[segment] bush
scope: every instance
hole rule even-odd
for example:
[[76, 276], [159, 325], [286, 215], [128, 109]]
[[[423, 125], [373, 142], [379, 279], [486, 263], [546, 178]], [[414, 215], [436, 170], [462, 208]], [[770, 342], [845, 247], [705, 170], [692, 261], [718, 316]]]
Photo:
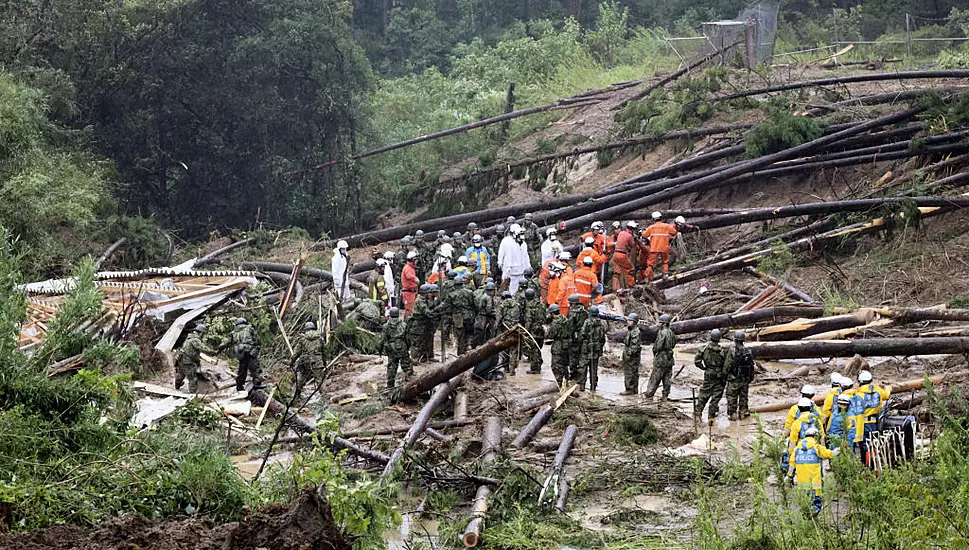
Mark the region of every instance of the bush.
[[822, 135], [823, 127], [816, 119], [793, 115], [775, 108], [770, 112], [768, 120], [754, 127], [748, 135], [745, 141], [745, 150], [747, 158], [754, 158], [778, 152], [816, 139]]

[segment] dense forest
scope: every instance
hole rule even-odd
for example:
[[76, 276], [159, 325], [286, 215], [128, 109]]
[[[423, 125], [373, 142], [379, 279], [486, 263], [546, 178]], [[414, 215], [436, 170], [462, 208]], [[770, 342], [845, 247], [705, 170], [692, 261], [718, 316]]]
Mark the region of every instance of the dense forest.
[[[462, 158], [488, 159], [510, 134], [489, 129], [356, 162], [354, 152], [501, 113], [509, 84], [515, 82], [517, 106], [533, 105], [592, 87], [635, 78], [678, 64], [661, 39], [695, 34], [701, 21], [737, 17], [745, 0], [672, 1], [506, 0], [262, 0], [70, 1], [14, 0], [0, 4], [0, 176], [4, 183], [0, 222], [29, 245], [47, 272], [72, 258], [88, 239], [107, 240], [122, 227], [138, 226], [149, 241], [153, 222], [177, 231], [188, 240], [213, 231], [297, 225], [313, 233], [344, 233], [373, 224], [376, 215], [398, 199], [411, 204], [423, 178]], [[780, 3], [778, 52], [806, 48], [840, 39], [870, 39], [903, 31], [907, 12], [923, 32], [944, 36], [962, 33], [959, 0], [884, 0], [879, 2], [787, 0]], [[511, 138], [550, 120], [540, 116], [510, 125]]]

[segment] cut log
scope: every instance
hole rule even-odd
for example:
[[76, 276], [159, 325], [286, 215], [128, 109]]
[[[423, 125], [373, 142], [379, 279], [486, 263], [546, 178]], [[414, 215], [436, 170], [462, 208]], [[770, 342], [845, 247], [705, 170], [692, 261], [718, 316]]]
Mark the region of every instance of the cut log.
[[468, 415], [468, 394], [464, 391], [458, 391], [455, 396], [453, 408], [453, 416], [454, 420], [466, 420]]
[[869, 369], [869, 365], [866, 359], [861, 356], [856, 354], [849, 360], [844, 368], [844, 375], [853, 379], [855, 379], [861, 371]]
[[[716, 329], [747, 326], [766, 321], [775, 321], [779, 319], [816, 318], [823, 317], [825, 312], [823, 307], [815, 306], [776, 306], [769, 308], [765, 308], [734, 314], [724, 314], [680, 321], [671, 323], [670, 328], [678, 335], [697, 333]], [[641, 333], [644, 341], [651, 342], [655, 337], [659, 329], [658, 325], [652, 325], [647, 327], [643, 327]]]
[[[797, 405], [797, 400], [786, 401], [757, 406], [749, 408], [751, 413], [762, 413], [783, 411]], [[962, 372], [949, 373], [928, 377], [928, 381], [932, 384], [948, 383], [960, 381], [969, 378], [969, 371], [960, 371]], [[891, 386], [893, 393], [897, 393], [921, 389], [925, 386], [925, 378], [905, 381]], [[824, 395], [816, 395], [813, 400], [817, 403], [822, 403], [826, 396]]]
[[[472, 518], [467, 525], [462, 537], [463, 542], [467, 548], [473, 548], [479, 543], [484, 526], [484, 522], [488, 508], [488, 500], [492, 491], [490, 486], [484, 484], [478, 487], [472, 507]], [[501, 446], [501, 423], [499, 418], [495, 416], [486, 417], [483, 429], [481, 466], [487, 466], [494, 461]]]
[[479, 347], [474, 349], [455, 359], [449, 363], [411, 381], [401, 389], [397, 397], [397, 401], [408, 401], [430, 390], [439, 384], [449, 380], [473, 367], [501, 351], [510, 347], [517, 342], [518, 334], [517, 330], [510, 330], [489, 340]]
[[748, 346], [755, 358], [764, 359], [829, 358], [831, 357], [876, 356], [896, 356], [907, 357], [917, 355], [956, 354], [969, 354], [969, 337], [936, 337], [934, 338], [886, 338], [840, 341], [806, 341], [768, 342], [753, 342]]
[[517, 401], [512, 408], [514, 412], [519, 414], [534, 410], [551, 402], [553, 398], [551, 395], [545, 395]]
[[867, 307], [854, 309], [837, 307], [832, 309], [837, 313], [862, 310], [869, 310], [880, 316], [897, 320], [900, 323], [907, 323], [932, 320], [943, 321], [969, 321], [969, 309], [912, 308], [898, 308], [877, 306], [875, 307]]
[[746, 331], [753, 337], [760, 341], [773, 341], [794, 340], [820, 333], [868, 324], [876, 315], [870, 311], [860, 311], [835, 316], [810, 319], [799, 319], [790, 323], [775, 325]]
[[432, 416], [437, 409], [447, 402], [451, 394], [463, 381], [463, 376], [455, 376], [451, 380], [441, 383], [417, 416], [412, 426], [401, 443], [392, 453], [379, 479], [381, 483], [390, 477], [393, 473], [397, 463], [403, 456], [405, 451], [416, 443], [425, 431]]
[[814, 303], [815, 301], [812, 296], [786, 283], [781, 281], [774, 277], [762, 271], [752, 267], [746, 267], [743, 271], [769, 283], [784, 289], [789, 295], [807, 303]]
[[565, 476], [563, 475], [565, 464], [574, 446], [577, 435], [577, 426], [573, 424], [568, 427], [565, 432], [556, 454], [553, 464], [553, 470], [558, 476], [558, 497], [555, 505], [556, 509], [559, 513], [565, 513], [566, 504], [568, 495], [568, 484]]
[[551, 405], [545, 405], [535, 414], [531, 420], [522, 430], [511, 443], [511, 446], [517, 448], [523, 448], [536, 436], [538, 432], [552, 417], [554, 410]]
[[[889, 326], [895, 324], [895, 320], [884, 318], [877, 318], [865, 325], [830, 331], [816, 334], [804, 337], [805, 340], [833, 340], [842, 339], [851, 336], [866, 336], [866, 331]], [[920, 334], [920, 336], [929, 336], [926, 334]]]

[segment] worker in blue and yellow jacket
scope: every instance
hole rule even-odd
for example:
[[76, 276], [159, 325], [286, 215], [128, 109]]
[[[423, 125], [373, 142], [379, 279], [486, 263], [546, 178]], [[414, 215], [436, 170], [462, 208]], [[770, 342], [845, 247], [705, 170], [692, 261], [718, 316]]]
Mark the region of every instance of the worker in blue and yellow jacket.
[[816, 428], [823, 438], [824, 433], [822, 423], [820, 417], [815, 411], [817, 407], [808, 397], [801, 397], [797, 405], [798, 411], [798, 415], [790, 427], [788, 434], [787, 449], [782, 458], [782, 462], [786, 473], [790, 456], [810, 428]]
[[816, 513], [821, 512], [822, 502], [823, 474], [822, 461], [838, 455], [841, 449], [829, 450], [818, 442], [819, 431], [813, 425], [806, 430], [803, 438], [789, 458], [789, 480], [796, 486], [808, 489], [812, 498], [812, 510]]
[[891, 387], [884, 388], [873, 383], [873, 378], [871, 372], [867, 371], [860, 371], [858, 378], [859, 386], [855, 393], [862, 396], [864, 403], [864, 435], [867, 436], [876, 430], [878, 418], [886, 401], [888, 400], [891, 394]]
[[[811, 406], [808, 411], [820, 416], [820, 409], [813, 401], [815, 395], [815, 389], [810, 385], [804, 385], [801, 390], [801, 399], [807, 399], [811, 401]], [[791, 406], [785, 421], [785, 430], [790, 430], [795, 420], [799, 418], [802, 413], [801, 407], [797, 404]]]
[[843, 443], [847, 442], [850, 449], [853, 441], [855, 426], [855, 417], [850, 416], [849, 409], [851, 398], [848, 394], [843, 393], [838, 396], [834, 410], [830, 414], [824, 427], [826, 444], [829, 449], [840, 448]]
[[827, 424], [828, 420], [836, 406], [836, 402], [843, 389], [841, 383], [842, 376], [838, 373], [835, 372], [830, 375], [831, 385], [826, 395], [822, 406], [820, 410], [820, 415], [823, 423]]

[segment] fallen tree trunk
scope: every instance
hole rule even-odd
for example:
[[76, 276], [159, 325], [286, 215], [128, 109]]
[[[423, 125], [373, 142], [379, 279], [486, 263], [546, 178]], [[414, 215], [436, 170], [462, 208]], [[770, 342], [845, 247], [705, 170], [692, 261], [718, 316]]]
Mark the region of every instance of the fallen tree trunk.
[[255, 238], [248, 238], [236, 242], [216, 250], [196, 260], [194, 266], [202, 266], [210, 263], [214, 263], [219, 257], [237, 248], [243, 247], [255, 242]]
[[[797, 400], [786, 401], [757, 406], [749, 408], [751, 413], [762, 413], [783, 411], [797, 405]], [[928, 377], [928, 381], [932, 384], [939, 384], [945, 382], [955, 382], [969, 378], [969, 371], [963, 371], [961, 372], [949, 373]], [[925, 378], [906, 381], [892, 386], [892, 392], [895, 393], [920, 389], [925, 386]], [[822, 403], [826, 396], [824, 395], [816, 395], [813, 400], [817, 403]]]
[[95, 267], [100, 267], [102, 263], [106, 261], [120, 248], [126, 244], [128, 240], [127, 237], [122, 237], [116, 241], [104, 251], [104, 253], [97, 259], [95, 263]]
[[744, 272], [748, 273], [773, 285], [781, 288], [791, 296], [809, 304], [817, 302], [810, 295], [760, 270], [749, 266], [744, 268]]
[[[253, 269], [269, 273], [283, 273], [287, 275], [291, 274], [293, 270], [293, 266], [289, 264], [260, 261], [249, 261], [240, 263], [240, 267], [247, 269]], [[300, 271], [301, 275], [332, 282], [334, 276], [328, 271], [311, 267], [303, 266]], [[364, 283], [350, 277], [349, 282], [351, 289], [366, 291], [368, 287]]]
[[[783, 318], [819, 318], [825, 315], [824, 308], [819, 306], [776, 306], [737, 313], [717, 315], [673, 322], [670, 327], [676, 334], [680, 335], [697, 333], [711, 330], [752, 325], [763, 321], [776, 321]], [[655, 337], [659, 329], [656, 325], [641, 328], [642, 339], [650, 343]]]
[[949, 354], [969, 354], [969, 338], [961, 337], [934, 337], [932, 338], [888, 338], [833, 341], [821, 341], [813, 340], [774, 342], [753, 342], [748, 346], [755, 358], [765, 359], [830, 358], [830, 357], [877, 356], [903, 356]]
[[554, 410], [551, 405], [545, 405], [538, 411], [512, 442], [511, 446], [517, 448], [523, 448], [536, 436], [538, 432], [552, 417]]
[[463, 382], [463, 377], [457, 376], [439, 385], [432, 396], [418, 414], [413, 424], [404, 439], [391, 455], [379, 479], [381, 483], [393, 474], [396, 465], [406, 450], [417, 442], [425, 431], [433, 413], [446, 402], [455, 388]]
[[[819, 116], [827, 112], [835, 111], [842, 107], [849, 106], [868, 106], [910, 100], [925, 96], [926, 90], [921, 88], [909, 90], [866, 95], [852, 98], [836, 102], [829, 105], [817, 106], [808, 111], [808, 116]], [[969, 87], [962, 87], [955, 86], [949, 87], [933, 88], [932, 92], [941, 93], [953, 93], [967, 90]]]
[[568, 426], [564, 434], [553, 463], [553, 471], [558, 472], [558, 496], [555, 506], [556, 510], [560, 513], [565, 513], [569, 487], [567, 480], [563, 473], [565, 464], [574, 446], [577, 435], [577, 426], [573, 424]]
[[748, 90], [714, 98], [710, 101], [718, 102], [764, 94], [786, 91], [810, 87], [816, 87], [837, 84], [843, 84], [892, 80], [931, 79], [952, 78], [969, 78], [969, 70], [935, 70], [933, 71], [915, 71], [845, 76], [789, 83], [762, 88]]
[[[637, 101], [646, 97], [655, 90], [659, 89], [683, 76], [693, 70], [705, 64], [718, 56], [722, 55], [723, 51], [714, 49], [714, 51], [677, 71], [665, 77], [659, 81], [649, 86], [631, 98], [621, 103], [611, 110], [617, 110], [622, 109], [632, 101]], [[725, 50], [739, 43], [738, 42], [726, 47]]]
[[687, 271], [715, 263], [738, 257], [751, 252], [775, 245], [779, 242], [786, 243], [806, 236], [820, 233], [830, 230], [836, 226], [836, 221], [829, 219], [823, 219], [802, 227], [766, 238], [709, 256], [697, 262], [680, 267], [676, 271]]
[[[379, 464], [385, 464], [391, 459], [387, 455], [378, 451], [361, 447], [333, 432], [325, 432], [316, 427], [315, 422], [291, 412], [289, 420], [305, 431], [321, 434], [321, 441], [335, 450], [345, 450], [349, 453]], [[276, 399], [270, 399], [269, 395], [263, 390], [252, 390], [250, 397], [254, 404], [262, 405], [275, 414], [284, 414], [286, 407]]]
[[427, 373], [422, 376], [411, 381], [403, 387], [396, 399], [398, 401], [407, 401], [413, 399], [440, 384], [470, 369], [501, 351], [514, 345], [519, 337], [517, 330], [510, 330], [489, 340], [479, 347], [468, 352], [445, 365]]
[[830, 317], [824, 317], [807, 320], [802, 319], [789, 323], [765, 327], [748, 331], [750, 335], [759, 341], [778, 341], [793, 340], [831, 331], [868, 324], [876, 315], [870, 311], [859, 311]]
[[833, 311], [837, 313], [856, 311], [870, 311], [883, 317], [891, 318], [896, 320], [900, 323], [906, 323], [931, 320], [944, 321], [969, 321], [969, 309], [912, 308], [899, 308], [876, 306], [878, 307], [848, 308], [834, 307]]
[[[484, 522], [488, 508], [488, 500], [492, 491], [490, 486], [482, 484], [478, 488], [474, 500], [471, 513], [472, 518], [467, 525], [462, 537], [465, 547], [472, 548], [478, 545], [484, 526]], [[497, 452], [501, 447], [501, 423], [499, 418], [495, 416], [486, 417], [483, 429], [481, 466], [485, 467], [491, 464], [497, 456]]]
[[[343, 432], [344, 437], [374, 436], [381, 435], [389, 435], [397, 433], [403, 433], [410, 430], [413, 424], [405, 425], [404, 424], [387, 427], [369, 429], [365, 428], [360, 428], [353, 430]], [[437, 429], [443, 429], [455, 427], [460, 427], [475, 423], [475, 420], [467, 418], [459, 419], [435, 421], [429, 422], [426, 427]]]

